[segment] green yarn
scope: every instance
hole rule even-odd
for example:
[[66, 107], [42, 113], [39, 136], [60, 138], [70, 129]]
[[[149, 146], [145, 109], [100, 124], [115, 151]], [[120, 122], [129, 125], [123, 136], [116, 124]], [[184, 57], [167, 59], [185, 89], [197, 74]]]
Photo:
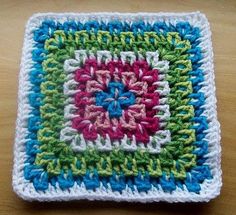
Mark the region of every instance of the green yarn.
[[[169, 176], [171, 172], [178, 179], [185, 179], [187, 170], [196, 165], [196, 156], [192, 153], [195, 148], [192, 144], [195, 140], [195, 131], [189, 128], [193, 125], [188, 120], [194, 116], [194, 110], [192, 106], [188, 105], [189, 99], [187, 96], [192, 92], [192, 87], [188, 73], [192, 68], [186, 52], [191, 48], [189, 41], [181, 39], [178, 33], [167, 33], [167, 36], [162, 35], [158, 35], [154, 32], [145, 32], [143, 35], [139, 34], [135, 35], [131, 32], [122, 32], [118, 35], [103, 31], [98, 31], [97, 34], [81, 31], [65, 34], [65, 31], [55, 31], [54, 36], [45, 42], [45, 48], [48, 52], [47, 57], [43, 62], [43, 69], [46, 74], [44, 77], [45, 81], [41, 85], [41, 91], [44, 96], [40, 110], [42, 121], [41, 127], [38, 132], [38, 137], [41, 152], [37, 154], [35, 164], [41, 166], [46, 169], [50, 176], [59, 175], [62, 169], [66, 172], [70, 169], [73, 175], [83, 176], [88, 168], [92, 172], [96, 169], [99, 175], [104, 176], [111, 176], [113, 172], [127, 176], [136, 176], [140, 173], [144, 174], [147, 170], [150, 176], [155, 177], [160, 177], [164, 172]], [[64, 115], [65, 97], [63, 93], [63, 86], [66, 76], [63, 69], [63, 64], [66, 59], [74, 58], [74, 51], [80, 49], [84, 49], [88, 51], [108, 50], [117, 55], [122, 51], [133, 51], [137, 54], [139, 52], [145, 55], [147, 51], [154, 51], [158, 50], [160, 59], [170, 61], [170, 67], [167, 78], [171, 89], [168, 101], [170, 108], [171, 115], [167, 127], [171, 132], [171, 142], [165, 145], [159, 155], [153, 155], [144, 150], [140, 150], [133, 152], [125, 152], [119, 149], [115, 149], [110, 152], [101, 152], [94, 149], [88, 149], [84, 152], [79, 153], [75, 153], [67, 143], [60, 141], [60, 132], [63, 127], [64, 119]]]

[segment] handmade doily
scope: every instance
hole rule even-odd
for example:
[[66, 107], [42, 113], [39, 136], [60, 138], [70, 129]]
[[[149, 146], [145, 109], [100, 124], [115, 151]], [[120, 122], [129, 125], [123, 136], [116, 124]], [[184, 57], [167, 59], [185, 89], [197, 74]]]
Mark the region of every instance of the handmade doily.
[[131, 14], [107, 13], [75, 14], [71, 13], [57, 14], [52, 13], [35, 15], [27, 22], [21, 65], [19, 87], [19, 101], [14, 154], [13, 187], [16, 193], [24, 199], [44, 201], [81, 199], [149, 202], [156, 201], [181, 202], [194, 201], [208, 201], [219, 194], [221, 185], [220, 152], [220, 133], [219, 124], [217, 120], [211, 37], [208, 21], [202, 13], [141, 13]]

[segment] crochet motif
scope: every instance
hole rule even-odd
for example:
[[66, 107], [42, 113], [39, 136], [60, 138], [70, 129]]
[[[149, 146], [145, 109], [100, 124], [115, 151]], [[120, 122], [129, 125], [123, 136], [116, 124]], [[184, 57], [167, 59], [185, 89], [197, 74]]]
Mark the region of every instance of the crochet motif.
[[[22, 156], [21, 170], [17, 160], [14, 168], [13, 185], [16, 191], [25, 199], [51, 200], [58, 199], [108, 199], [134, 201], [206, 201], [218, 195], [221, 182], [219, 164], [219, 126], [216, 117], [213, 75], [212, 70], [211, 46], [204, 46], [205, 42], [209, 42], [211, 38], [203, 36], [209, 31], [205, 17], [198, 13], [176, 16], [157, 14], [153, 17], [146, 15], [122, 15], [101, 14], [93, 15], [40, 15], [31, 19], [28, 25], [25, 46], [30, 45], [23, 57], [23, 68], [25, 76], [21, 78], [20, 85], [25, 84], [25, 98], [20, 93], [20, 107], [26, 107], [17, 117], [23, 132], [17, 136], [23, 139], [16, 143], [16, 150], [21, 150], [23, 154], [14, 156]], [[20, 177], [22, 189], [29, 189], [33, 194], [22, 193], [14, 183]]]
[[[139, 52], [138, 61], [134, 52], [121, 52], [120, 57], [114, 56], [108, 51], [96, 51], [96, 57], [93, 53], [87, 54], [85, 50], [75, 52], [76, 59], [65, 60], [64, 67], [65, 72], [72, 73], [64, 85], [64, 91], [66, 95], [74, 95], [68, 99], [68, 104], [65, 108], [64, 119], [71, 119], [62, 130], [61, 135], [61, 140], [71, 140], [73, 136], [72, 147], [76, 150], [81, 150], [85, 149], [90, 139], [100, 149], [108, 150], [112, 149], [112, 145], [122, 145], [122, 148], [128, 150], [137, 149], [137, 145], [145, 145], [149, 142], [149, 149], [154, 153], [160, 151], [160, 143], [170, 142], [170, 130], [160, 130], [165, 125], [165, 120], [170, 116], [169, 107], [166, 103], [165, 95], [169, 92], [169, 88], [168, 83], [163, 80], [168, 70], [168, 61], [158, 61], [158, 52], [147, 52], [146, 61], [142, 60], [145, 58]], [[84, 62], [81, 69], [80, 63], [81, 57]], [[103, 141], [107, 142], [101, 147]], [[94, 60], [97, 56], [98, 62]], [[115, 98], [119, 95], [117, 102]], [[122, 91], [122, 95], [117, 94]], [[103, 92], [108, 90], [109, 93]], [[156, 140], [159, 136], [159, 141]], [[162, 142], [160, 135], [162, 135]]]

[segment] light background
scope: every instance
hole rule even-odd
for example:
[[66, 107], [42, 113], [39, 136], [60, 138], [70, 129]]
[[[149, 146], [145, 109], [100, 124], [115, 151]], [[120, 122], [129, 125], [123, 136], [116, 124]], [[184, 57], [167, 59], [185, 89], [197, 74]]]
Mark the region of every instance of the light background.
[[[188, 1], [172, 0], [155, 1], [153, 0], [106, 0], [100, 1], [96, 0], [66, 1], [53, 1], [37, 0], [31, 1], [9, 0], [0, 0], [0, 215], [4, 214], [8, 215], [47, 214], [85, 214], [120, 215], [143, 214], [147, 215], [154, 214], [162, 215], [167, 214], [176, 214], [227, 215], [236, 214], [236, 0], [221, 1], [205, 0]], [[211, 25], [215, 66], [216, 84], [216, 90], [218, 102], [218, 116], [221, 124], [222, 136], [221, 147], [222, 145], [222, 151], [223, 187], [220, 196], [209, 203], [181, 204], [154, 203], [150, 204], [121, 203], [103, 202], [90, 202], [84, 201], [56, 203], [29, 203], [19, 199], [12, 190], [11, 181], [14, 134], [17, 104], [18, 76], [24, 32], [24, 27], [27, 20], [33, 13], [40, 12], [108, 12], [112, 11], [123, 12], [189, 12], [197, 10], [205, 13]]]

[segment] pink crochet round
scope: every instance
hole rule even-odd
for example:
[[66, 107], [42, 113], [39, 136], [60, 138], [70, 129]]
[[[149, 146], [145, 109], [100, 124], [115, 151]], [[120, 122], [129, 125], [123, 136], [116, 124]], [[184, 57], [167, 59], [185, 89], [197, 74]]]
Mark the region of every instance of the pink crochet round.
[[[78, 84], [77, 91], [74, 98], [77, 109], [76, 114], [75, 112], [76, 117], [72, 119], [72, 127], [78, 130], [78, 133], [82, 133], [86, 141], [87, 140], [95, 140], [100, 135], [105, 138], [108, 134], [111, 140], [121, 140], [126, 134], [129, 139], [135, 138], [137, 142], [148, 143], [150, 139], [159, 129], [159, 119], [155, 116], [158, 112], [155, 108], [159, 103], [159, 94], [155, 92], [157, 87], [154, 83], [158, 81], [158, 70], [150, 68], [147, 62], [143, 60], [134, 61], [132, 64], [124, 63], [120, 60], [116, 61], [111, 61], [107, 63], [98, 63], [96, 59], [87, 59], [83, 68], [79, 69], [75, 73], [75, 80]], [[105, 98], [103, 101], [104, 106], [98, 105], [97, 98], [99, 93], [106, 96], [108, 95], [108, 89], [111, 83], [120, 83], [119, 86], [124, 86], [123, 92], [119, 92], [119, 88], [116, 88], [114, 92], [114, 97]], [[110, 105], [109, 102], [116, 102], [112, 105], [119, 105], [119, 110], [122, 113], [117, 117], [112, 117], [112, 108], [108, 111], [105, 107], [105, 105]], [[131, 102], [133, 94], [135, 97], [133, 102]]]

